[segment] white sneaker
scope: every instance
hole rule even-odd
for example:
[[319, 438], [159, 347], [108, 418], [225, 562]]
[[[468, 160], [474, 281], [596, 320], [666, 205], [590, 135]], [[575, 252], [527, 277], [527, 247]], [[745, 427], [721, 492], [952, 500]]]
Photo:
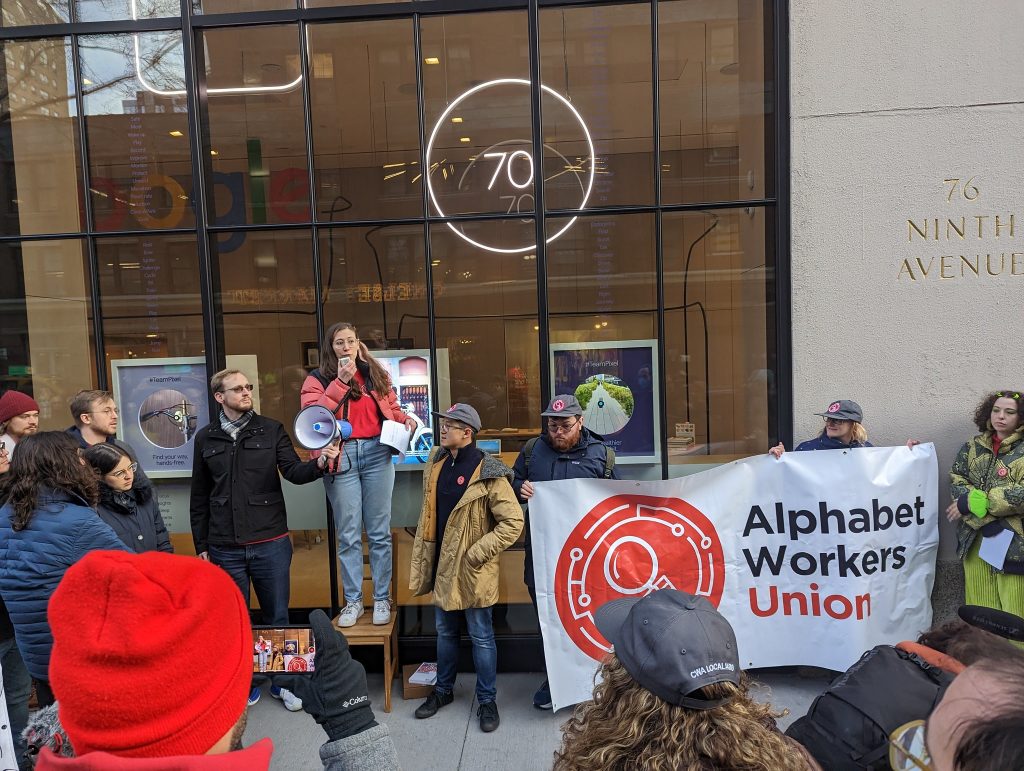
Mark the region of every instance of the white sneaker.
[[275, 698], [282, 700], [284, 707], [292, 712], [297, 712], [303, 709], [303, 701], [293, 693], [287, 689], [281, 688], [275, 693], [272, 688], [271, 695]]
[[372, 621], [374, 625], [383, 625], [389, 623], [391, 619], [391, 605], [389, 600], [377, 600], [374, 604], [373, 618]]
[[336, 621], [337, 626], [344, 628], [354, 626], [358, 618], [362, 616], [364, 612], [364, 608], [361, 602], [350, 602], [343, 608]]

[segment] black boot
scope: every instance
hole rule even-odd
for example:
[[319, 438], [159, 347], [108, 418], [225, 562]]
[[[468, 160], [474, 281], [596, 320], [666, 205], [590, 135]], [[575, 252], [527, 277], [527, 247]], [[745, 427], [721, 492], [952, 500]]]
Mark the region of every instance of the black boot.
[[454, 699], [453, 693], [449, 692], [448, 693], [440, 692], [435, 689], [427, 698], [425, 702], [416, 709], [415, 713], [415, 717], [419, 719], [429, 718], [436, 714], [439, 709], [452, 703]]
[[495, 702], [488, 702], [480, 705], [477, 712], [479, 719], [480, 727], [483, 732], [492, 732], [498, 728], [500, 721], [497, 707]]

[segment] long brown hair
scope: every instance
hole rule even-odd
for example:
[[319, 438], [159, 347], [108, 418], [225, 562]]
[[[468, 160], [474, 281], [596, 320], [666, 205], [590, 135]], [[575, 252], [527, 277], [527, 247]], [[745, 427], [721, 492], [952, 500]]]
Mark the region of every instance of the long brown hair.
[[15, 531], [25, 530], [39, 506], [40, 493], [47, 489], [64, 491], [81, 498], [88, 506], [95, 507], [98, 499], [97, 479], [91, 468], [80, 461], [78, 442], [67, 433], [58, 431], [48, 431], [32, 434], [20, 441], [11, 460], [10, 470], [0, 478], [0, 500], [11, 504], [13, 509], [12, 526]]
[[[338, 322], [329, 327], [322, 343], [319, 368], [321, 373], [328, 378], [335, 378], [337, 375], [339, 360], [333, 348], [333, 340], [338, 332], [344, 330], [351, 330], [358, 340], [358, 333], [355, 327], [347, 322]], [[389, 394], [391, 389], [391, 379], [387, 370], [373, 358], [365, 344], [360, 339], [358, 343], [359, 355], [368, 368], [369, 384], [378, 395], [385, 399]], [[356, 384], [352, 382], [352, 387], [356, 389]], [[364, 372], [364, 378], [368, 374]], [[357, 357], [357, 368], [359, 362]]]
[[573, 715], [563, 726], [563, 742], [555, 756], [554, 771], [614, 770], [639, 769], [646, 771], [704, 771], [738, 769], [746, 771], [806, 771], [807, 760], [774, 726], [772, 707], [754, 702], [749, 695], [749, 682], [744, 674], [740, 685], [720, 683], [707, 686], [692, 695], [707, 699], [732, 698], [721, 706], [708, 710], [695, 710], [667, 703], [635, 681], [613, 653], [603, 663], [598, 675], [602, 680], [595, 688], [593, 701], [578, 705]]

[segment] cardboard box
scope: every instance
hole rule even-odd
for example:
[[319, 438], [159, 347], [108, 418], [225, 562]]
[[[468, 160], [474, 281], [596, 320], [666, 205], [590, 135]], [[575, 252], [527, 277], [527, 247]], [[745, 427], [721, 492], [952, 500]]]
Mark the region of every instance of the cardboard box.
[[415, 685], [410, 683], [409, 678], [418, 669], [419, 664], [411, 664], [402, 666], [403, 688], [403, 699], [407, 700], [412, 699], [424, 699], [433, 691], [433, 686], [425, 685]]

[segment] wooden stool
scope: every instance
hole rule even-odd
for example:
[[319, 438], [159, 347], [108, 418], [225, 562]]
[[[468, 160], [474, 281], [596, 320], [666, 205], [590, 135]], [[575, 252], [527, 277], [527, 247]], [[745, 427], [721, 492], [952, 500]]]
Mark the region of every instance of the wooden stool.
[[[353, 626], [344, 628], [337, 626], [337, 618], [334, 619], [335, 628], [346, 637], [350, 646], [382, 646], [384, 654], [384, 712], [391, 712], [391, 692], [399, 661], [397, 627], [397, 610], [393, 604], [389, 622], [383, 625], [373, 625], [372, 620], [374, 603], [372, 577], [369, 564], [368, 545], [364, 532], [363, 543], [363, 564], [364, 568], [363, 585], [364, 613]], [[393, 547], [392, 552], [392, 584], [390, 588], [391, 596], [394, 604], [395, 551]]]

